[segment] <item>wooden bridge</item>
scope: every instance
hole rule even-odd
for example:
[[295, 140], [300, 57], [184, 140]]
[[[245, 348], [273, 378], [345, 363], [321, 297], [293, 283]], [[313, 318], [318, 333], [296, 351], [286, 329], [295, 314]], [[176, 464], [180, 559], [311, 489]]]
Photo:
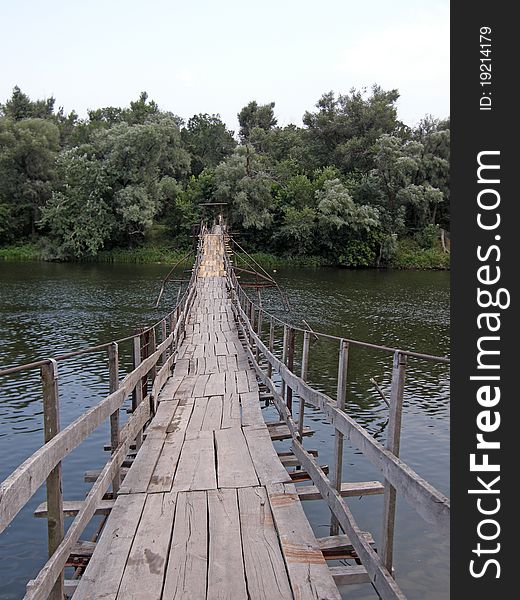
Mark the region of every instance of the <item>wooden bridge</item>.
[[[39, 507], [36, 515], [48, 518], [49, 561], [27, 586], [26, 600], [74, 596], [74, 600], [141, 599], [320, 600], [341, 598], [337, 585], [371, 582], [381, 598], [404, 598], [392, 571], [396, 495], [400, 493], [434, 529], [449, 532], [449, 501], [398, 458], [406, 364], [409, 359], [447, 362], [446, 359], [319, 334], [284, 324], [253, 303], [240, 285], [230, 260], [225, 230], [217, 225], [212, 231], [202, 230], [190, 284], [174, 310], [157, 324], [123, 340], [0, 371], [0, 376], [31, 369], [41, 369], [46, 443], [9, 476], [0, 486], [0, 532], [6, 527], [42, 484], [46, 483], [47, 502]], [[349, 349], [354, 345], [372, 348], [394, 357], [387, 447], [383, 446], [344, 411]], [[87, 352], [108, 352], [110, 383], [109, 395], [62, 430], [59, 425], [58, 363]], [[60, 462], [106, 419], [110, 419], [110, 457], [102, 471], [91, 474], [93, 485], [84, 502], [63, 500]], [[310, 336], [320, 336], [339, 345], [337, 399], [331, 398], [306, 384]], [[306, 404], [323, 411], [335, 431], [334, 463], [330, 474], [317, 463], [316, 452], [305, 449], [304, 440], [312, 431], [304, 425]], [[371, 533], [360, 530], [344, 498], [381, 493], [384, 508], [382, 546], [376, 549]], [[341, 482], [344, 435], [381, 471], [381, 481]], [[331, 535], [317, 540], [303, 510], [302, 501], [324, 499], [331, 511]], [[119, 372], [119, 347], [126, 342], [133, 346], [134, 369], [122, 378]], [[91, 540], [79, 539], [94, 515], [105, 514], [102, 526]], [[279, 422], [265, 422], [260, 406], [271, 401], [279, 412]], [[301, 335], [301, 373], [294, 373], [295, 338]], [[291, 452], [276, 452], [272, 440], [291, 439]], [[120, 422], [122, 408], [131, 397], [131, 415], [123, 426]], [[282, 357], [275, 356], [275, 339], [283, 329]], [[351, 559], [352, 566], [329, 566], [330, 560]], [[75, 517], [65, 533], [64, 516]], [[73, 566], [73, 575], [65, 580], [64, 568]]]

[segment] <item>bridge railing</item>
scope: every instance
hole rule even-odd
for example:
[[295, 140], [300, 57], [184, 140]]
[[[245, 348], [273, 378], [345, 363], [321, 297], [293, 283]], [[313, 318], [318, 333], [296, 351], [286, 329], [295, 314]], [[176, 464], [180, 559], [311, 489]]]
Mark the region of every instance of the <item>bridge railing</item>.
[[[291, 432], [293, 453], [307, 471], [331, 511], [331, 535], [336, 535], [340, 528], [346, 533], [381, 598], [405, 598], [393, 578], [394, 536], [397, 492], [417, 511], [421, 517], [441, 532], [449, 532], [450, 506], [449, 499], [427, 482], [399, 458], [406, 371], [410, 359], [448, 364], [448, 358], [410, 351], [324, 334], [290, 325], [269, 313], [251, 299], [241, 286], [227, 254], [225, 260], [229, 287], [238, 324], [248, 344], [246, 349], [259, 379], [272, 394], [274, 405]], [[366, 348], [388, 354], [392, 357], [391, 396], [387, 399], [389, 414], [386, 447], [377, 441], [369, 432], [351, 417], [345, 404], [348, 378], [349, 352], [354, 347]], [[343, 445], [345, 436], [381, 472], [384, 480], [382, 546], [378, 554], [366, 541], [342, 495]], [[334, 462], [330, 480], [317, 463], [315, 457], [304, 448], [303, 439], [306, 405], [321, 410], [334, 428]], [[311, 336], [338, 344], [338, 371], [336, 400], [314, 388], [307, 382]], [[295, 338], [300, 335], [302, 351], [299, 374], [295, 374]], [[274, 348], [282, 342], [282, 359], [275, 357]], [[297, 419], [293, 408], [293, 398], [299, 396]], [[276, 334], [283, 329], [282, 341]], [[277, 374], [280, 385], [272, 377]]]
[[[48, 527], [48, 549], [49, 559], [36, 578], [27, 584], [26, 599], [64, 599], [64, 568], [74, 546], [111, 486], [113, 495], [117, 494], [121, 480], [121, 467], [133, 442], [138, 448], [142, 442], [143, 431], [155, 412], [158, 395], [171, 372], [179, 343], [184, 339], [186, 320], [196, 293], [195, 281], [202, 253], [198, 252], [192, 272], [190, 283], [172, 311], [152, 325], [124, 338], [21, 365], [0, 369], [0, 377], [39, 369], [41, 374], [43, 414], [44, 444], [29, 457], [0, 484], [0, 533], [5, 529], [41, 486], [46, 483], [46, 508]], [[59, 363], [82, 355], [104, 352], [108, 354], [109, 394], [63, 429], [60, 428]], [[76, 448], [95, 430], [110, 419], [110, 457], [98, 477], [65, 534], [62, 485], [62, 460]], [[130, 343], [133, 360], [133, 369], [121, 378], [119, 352], [123, 343]], [[132, 401], [131, 415], [123, 426], [120, 425], [120, 411], [130, 396]], [[101, 367], [106, 369], [106, 358]]]

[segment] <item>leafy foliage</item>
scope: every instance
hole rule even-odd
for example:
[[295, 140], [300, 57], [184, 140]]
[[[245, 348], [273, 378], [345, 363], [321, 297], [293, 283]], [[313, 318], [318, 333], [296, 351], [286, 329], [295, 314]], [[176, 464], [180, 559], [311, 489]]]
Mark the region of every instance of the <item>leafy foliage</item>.
[[305, 260], [355, 266], [434, 264], [438, 258], [440, 229], [449, 229], [449, 121], [426, 116], [416, 127], [408, 128], [398, 120], [396, 106], [399, 92], [374, 86], [369, 90], [351, 90], [346, 94], [325, 93], [313, 109], [303, 114], [303, 127], [292, 124], [278, 127], [274, 102], [262, 105], [252, 100], [238, 112], [239, 142], [217, 114], [198, 113], [185, 122], [173, 113], [163, 110], [143, 92], [126, 107], [106, 107], [90, 110], [86, 119], [56, 108], [54, 97], [33, 101], [17, 87], [0, 108], [0, 244], [39, 242], [50, 259], [88, 259], [111, 251], [124, 255], [128, 248], [143, 248], [156, 238], [179, 251], [190, 244], [193, 231], [200, 219], [217, 213], [212, 204], [219, 203], [232, 229], [241, 232], [248, 251], [276, 253], [296, 262]]

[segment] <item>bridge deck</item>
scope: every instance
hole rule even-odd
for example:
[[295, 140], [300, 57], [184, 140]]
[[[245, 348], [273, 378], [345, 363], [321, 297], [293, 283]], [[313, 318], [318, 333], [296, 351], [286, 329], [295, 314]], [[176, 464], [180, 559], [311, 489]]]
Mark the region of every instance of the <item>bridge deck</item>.
[[265, 599], [335, 599], [340, 595], [302, 508], [293, 483], [275, 451], [260, 408], [258, 384], [239, 337], [226, 285], [221, 236], [207, 234], [204, 239], [204, 253], [196, 283], [197, 293], [173, 373], [160, 394], [158, 411], [147, 429], [145, 439], [121, 486], [120, 492], [92, 557], [74, 595], [74, 600], [111, 599]]

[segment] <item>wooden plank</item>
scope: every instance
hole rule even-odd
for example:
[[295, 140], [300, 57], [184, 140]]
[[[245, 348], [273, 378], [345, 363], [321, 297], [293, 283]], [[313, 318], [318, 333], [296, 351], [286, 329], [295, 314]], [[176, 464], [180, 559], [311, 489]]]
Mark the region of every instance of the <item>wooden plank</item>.
[[182, 382], [175, 393], [175, 398], [183, 399], [187, 399], [193, 396], [193, 390], [199, 376], [189, 375], [184, 377]]
[[248, 446], [257, 477], [262, 485], [276, 483], [291, 482], [290, 476], [282, 465], [274, 447], [266, 427], [264, 427], [257, 429], [250, 427], [244, 428], [243, 432]]
[[177, 431], [185, 431], [188, 425], [194, 405], [194, 401], [193, 397], [188, 399], [184, 399], [179, 401], [179, 403], [170, 423], [167, 428], [167, 433], [173, 433]]
[[246, 370], [246, 374], [248, 381], [249, 391], [252, 392], [257, 392], [259, 388], [258, 383], [255, 372], [253, 369], [248, 369]]
[[208, 492], [209, 534], [209, 558], [207, 600], [248, 600], [248, 596], [245, 578], [237, 495], [237, 491], [233, 489], [221, 489]]
[[204, 391], [204, 396], [223, 396], [225, 392], [225, 373], [212, 373], [210, 375]]
[[100, 538], [96, 546], [96, 550], [85, 571], [74, 594], [75, 600], [115, 600], [128, 556], [139, 522], [145, 502], [146, 494], [137, 494], [119, 497], [107, 522]]
[[[357, 497], [367, 495], [384, 494], [384, 485], [378, 481], [367, 481], [365, 482], [357, 482], [353, 483], [345, 482], [342, 483], [340, 493], [342, 497]], [[300, 500], [321, 500], [322, 498], [321, 494], [317, 487], [313, 485], [297, 486], [297, 490]]]
[[261, 410], [258, 391], [252, 391], [254, 392], [240, 393], [241, 409], [241, 416], [242, 426], [263, 427], [266, 425]]
[[258, 485], [258, 480], [241, 427], [234, 429], [229, 428], [220, 430], [214, 432], [217, 457], [217, 468], [218, 488], [224, 488], [245, 487]]
[[[292, 436], [287, 425], [277, 425], [268, 428], [272, 441], [277, 440], [290, 439]], [[304, 427], [302, 434], [304, 436], [312, 436], [315, 431], [308, 427]]]
[[340, 586], [358, 584], [370, 583], [370, 579], [366, 570], [362, 565], [352, 565], [350, 566], [333, 566], [329, 567], [330, 572], [336, 584]]
[[[352, 543], [347, 535], [343, 534], [338, 534], [321, 538], [317, 538], [318, 545], [326, 560], [338, 560], [355, 557], [357, 556]], [[364, 538], [370, 545], [374, 546], [375, 542], [371, 533], [367, 532], [361, 532]]]
[[127, 473], [119, 490], [119, 494], [141, 493], [146, 492], [156, 464], [163, 447], [164, 442], [164, 438], [160, 437], [149, 437], [147, 436], [137, 454], [131, 467]]
[[207, 408], [201, 428], [201, 430], [206, 431], [212, 431], [220, 428], [222, 419], [222, 396], [214, 396], [208, 399]]
[[169, 402], [161, 402], [158, 407], [155, 415], [146, 430], [146, 434], [147, 438], [154, 437], [166, 437], [167, 429], [171, 422], [178, 405], [178, 400], [173, 400]]
[[249, 597], [258, 600], [292, 600], [293, 596], [290, 586], [285, 566], [265, 489], [260, 487], [238, 489], [238, 496], [240, 523], [245, 572]]
[[193, 600], [199, 598], [206, 598], [208, 548], [207, 500], [205, 491], [195, 492], [178, 492], [171, 545], [169, 552], [164, 588], [162, 597], [169, 600]]
[[184, 441], [185, 431], [178, 431], [173, 433], [167, 434], [164, 443], [162, 451], [159, 457], [152, 475], [147, 489], [148, 493], [166, 492], [171, 490], [178, 462]]
[[172, 487], [172, 491], [205, 490], [217, 488], [216, 470], [213, 437], [213, 433], [209, 431], [202, 431], [189, 439], [185, 439], [182, 452], [180, 457]]
[[176, 494], [148, 494], [140, 522], [129, 554], [117, 596], [117, 600], [125, 600], [129, 598], [133, 600], [147, 600], [151, 598], [160, 598], [161, 594], [167, 555], [174, 515]]
[[[77, 500], [73, 501], [63, 501], [63, 515], [66, 517], [71, 517], [76, 516], [83, 506], [85, 502], [82, 500]], [[111, 499], [107, 500], [101, 500], [98, 504], [95, 510], [95, 515], [108, 515], [114, 506], [116, 500]], [[36, 518], [47, 518], [47, 502], [40, 503], [33, 513]]]
[[270, 506], [272, 511], [294, 596], [299, 599], [304, 600], [334, 599], [339, 600], [341, 597], [328, 568], [310, 525], [307, 520], [293, 484], [275, 484], [267, 487]]
[[249, 382], [247, 376], [246, 371], [237, 371], [235, 375], [236, 377], [236, 382], [237, 392], [240, 394], [249, 392]]
[[209, 398], [205, 397], [200, 398], [195, 398], [193, 408], [189, 422], [185, 431], [189, 434], [198, 433], [202, 428], [202, 426], [208, 405]]
[[193, 393], [194, 397], [204, 397], [204, 392], [207, 382], [209, 378], [209, 374], [204, 373], [197, 376], [197, 380], [195, 384], [193, 389]]
[[221, 429], [240, 427], [241, 423], [240, 400], [239, 395], [235, 393], [231, 394], [226, 393], [223, 398], [222, 416]]

